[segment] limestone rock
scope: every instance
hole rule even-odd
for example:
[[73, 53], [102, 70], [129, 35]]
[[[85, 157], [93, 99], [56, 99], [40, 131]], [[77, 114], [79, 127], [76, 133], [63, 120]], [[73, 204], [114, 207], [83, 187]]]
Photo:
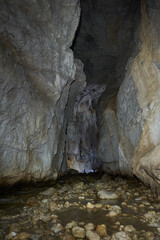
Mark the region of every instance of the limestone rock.
[[36, 181], [52, 179], [56, 179], [60, 171], [66, 171], [65, 163], [63, 164], [63, 156], [65, 149], [65, 132], [69, 116], [72, 115], [73, 108], [68, 105], [70, 99], [74, 103], [75, 97], [72, 90], [73, 86], [76, 94], [85, 84], [85, 79], [82, 70], [82, 64], [78, 61], [74, 60], [73, 53], [70, 48], [79, 22], [80, 8], [78, 0], [54, 1], [45, 0], [39, 1], [35, 0], [25, 1], [8, 1], [2, 0], [0, 11], [0, 56], [0, 74], [1, 78], [0, 83], [0, 167], [0, 183], [8, 183], [12, 184], [18, 181]]
[[65, 229], [70, 229], [76, 226], [77, 226], [77, 225], [76, 221], [72, 221], [72, 222], [66, 224]]
[[94, 230], [95, 227], [93, 223], [89, 223], [84, 226], [84, 227], [86, 231], [90, 230]]
[[100, 190], [100, 192], [99, 190], [97, 194], [100, 199], [117, 199], [118, 197], [119, 196], [115, 193], [105, 190]]
[[67, 130], [67, 139], [66, 143], [67, 153], [67, 161], [69, 168], [75, 169], [82, 173], [87, 172], [85, 173], [93, 172], [99, 168], [99, 163], [97, 157], [97, 126], [96, 113], [95, 106], [100, 96], [105, 90], [105, 85], [96, 85], [92, 84], [83, 89], [77, 96], [74, 106], [74, 112], [73, 117], [69, 123]]
[[90, 240], [100, 240], [100, 237], [97, 233], [90, 230], [87, 230], [86, 233], [86, 238]]
[[160, 101], [159, 103], [160, 95], [160, 34], [157, 22], [160, 22], [160, 8], [157, 2], [147, 1], [141, 1], [141, 16], [138, 31], [135, 31], [134, 37], [136, 43], [132, 53], [126, 65], [126, 71], [123, 83], [122, 83], [117, 96], [112, 105], [113, 97], [109, 102], [108, 100], [102, 116], [100, 130], [100, 138], [98, 150], [98, 155], [103, 167], [105, 171], [115, 174], [132, 175], [133, 173], [145, 183], [151, 186], [153, 190], [160, 191], [159, 162], [160, 146], [160, 136], [159, 132], [160, 126]]
[[126, 225], [124, 229], [125, 232], [130, 232], [131, 233], [136, 231], [136, 229], [131, 225]]
[[55, 231], [53, 232], [56, 233], [57, 233], [63, 230], [63, 226], [59, 223], [55, 223], [57, 224], [54, 224], [51, 230]]
[[77, 226], [76, 226], [72, 228], [72, 233], [75, 238], [82, 238], [82, 240], [85, 236], [85, 232], [84, 228]]
[[63, 240], [76, 240], [74, 237], [68, 234], [68, 235], [63, 236], [62, 239]]
[[43, 195], [51, 195], [55, 193], [56, 191], [56, 189], [52, 187], [47, 189], [44, 191], [40, 193]]
[[31, 234], [26, 232], [22, 232], [18, 234], [13, 238], [17, 240], [23, 239], [27, 239], [30, 238]]
[[132, 240], [130, 236], [126, 233], [122, 231], [120, 232], [114, 233], [112, 236], [111, 240], [120, 240], [118, 239], [123, 240]]
[[96, 232], [101, 236], [103, 236], [107, 234], [107, 230], [106, 225], [102, 224], [100, 225], [98, 225], [96, 229]]
[[86, 208], [91, 209], [93, 209], [95, 207], [94, 204], [90, 203], [89, 201], [86, 206]]

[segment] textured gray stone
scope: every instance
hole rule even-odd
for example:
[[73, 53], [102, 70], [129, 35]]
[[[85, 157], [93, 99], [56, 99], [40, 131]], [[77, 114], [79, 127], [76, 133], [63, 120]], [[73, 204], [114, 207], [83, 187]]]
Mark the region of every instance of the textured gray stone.
[[126, 67], [126, 75], [118, 93], [116, 105], [113, 106], [107, 105], [104, 111], [100, 134], [99, 149], [99, 155], [103, 167], [106, 171], [116, 174], [118, 171], [122, 174], [129, 175], [134, 174], [146, 184], [150, 185], [153, 190], [160, 192], [159, 162], [160, 148], [160, 82], [160, 73], [159, 69], [160, 63], [160, 33], [159, 29], [160, 15], [160, 1], [152, 1], [141, 1], [141, 22], [139, 27], [139, 31], [136, 32], [137, 46], [140, 46], [138, 53], [136, 47]]
[[138, 91], [131, 76], [128, 76], [122, 84], [118, 93], [117, 100], [117, 111], [116, 111], [120, 126], [124, 131], [126, 137], [130, 140], [131, 144], [135, 147], [142, 133], [143, 122], [142, 110], [140, 107], [137, 97], [137, 91]]
[[97, 132], [96, 113], [95, 106], [100, 96], [105, 89], [105, 86], [97, 85], [89, 85], [82, 91], [78, 94], [74, 106], [74, 113], [68, 125], [67, 132], [66, 151], [66, 155], [69, 168], [77, 170], [80, 172], [89, 172], [97, 170], [99, 168], [99, 164], [97, 158], [97, 136], [98, 130]]
[[[75, 96], [70, 96], [71, 83], [76, 81], [76, 66], [72, 51], [70, 47], [79, 22], [80, 10], [79, 1], [66, 0], [62, 1], [57, 0], [53, 1], [46, 0], [38, 1], [32, 1], [21, 0], [10, 1], [1, 0], [0, 17], [0, 111], [0, 183], [13, 183], [20, 180], [25, 181], [33, 180], [38, 181], [43, 179], [56, 178], [62, 166], [65, 143], [65, 131], [69, 115], [73, 111], [69, 108], [66, 115], [67, 104], [70, 98]], [[80, 83], [77, 83], [78, 90]], [[85, 81], [82, 78], [80, 82]]]

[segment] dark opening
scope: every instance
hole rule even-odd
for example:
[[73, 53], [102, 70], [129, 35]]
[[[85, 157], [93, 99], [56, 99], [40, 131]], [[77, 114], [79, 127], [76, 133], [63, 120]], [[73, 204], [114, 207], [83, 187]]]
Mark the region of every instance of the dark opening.
[[77, 97], [74, 109], [75, 116], [67, 131], [68, 136], [67, 149], [67, 159], [69, 168], [77, 170], [80, 172], [90, 172], [99, 170], [101, 165], [97, 154], [98, 136], [98, 131], [101, 120], [101, 116], [100, 112], [103, 112], [104, 105], [99, 103], [97, 112], [97, 107], [98, 99], [101, 99], [101, 102], [106, 102], [109, 97], [117, 92], [124, 79], [125, 68], [128, 60], [131, 56], [136, 47], [135, 44], [136, 40], [135, 37], [140, 17], [140, 0], [133, 1], [131, 0], [118, 0], [112, 1], [100, 0], [81, 0], [81, 14], [80, 23], [73, 42], [72, 49], [74, 52], [74, 56], [82, 61], [84, 65], [84, 71], [86, 75], [87, 86], [81, 94]]

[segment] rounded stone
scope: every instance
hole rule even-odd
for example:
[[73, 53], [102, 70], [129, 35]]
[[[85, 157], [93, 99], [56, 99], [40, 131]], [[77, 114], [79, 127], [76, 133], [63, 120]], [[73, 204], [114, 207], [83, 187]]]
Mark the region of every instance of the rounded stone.
[[100, 199], [117, 199], [118, 197], [118, 195], [117, 194], [103, 189], [103, 190], [98, 191], [98, 193], [97, 194]]
[[57, 224], [54, 224], [51, 230], [55, 231], [53, 232], [56, 233], [57, 233], [63, 230], [63, 226], [59, 223], [55, 223]]
[[102, 225], [98, 225], [96, 229], [96, 232], [101, 236], [103, 236], [107, 234], [107, 229], [105, 224], [100, 224]]
[[131, 225], [126, 225], [124, 229], [125, 232], [135, 232], [137, 230]]
[[95, 227], [93, 223], [89, 223], [84, 226], [84, 227], [86, 231], [90, 230], [94, 230]]
[[114, 233], [112, 236], [111, 240], [132, 240], [130, 236], [126, 233], [122, 231], [120, 232]]
[[86, 238], [90, 240], [100, 240], [100, 237], [97, 233], [90, 230], [86, 231]]
[[87, 208], [92, 209], [94, 208], [94, 204], [93, 204], [89, 202], [88, 202], [86, 206]]
[[82, 240], [85, 236], [85, 232], [84, 228], [77, 226], [76, 226], [72, 228], [72, 233], [75, 238], [82, 238]]

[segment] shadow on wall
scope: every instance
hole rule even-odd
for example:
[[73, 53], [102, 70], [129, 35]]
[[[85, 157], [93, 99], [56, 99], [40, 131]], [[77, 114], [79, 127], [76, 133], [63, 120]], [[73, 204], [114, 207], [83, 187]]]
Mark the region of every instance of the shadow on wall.
[[66, 151], [67, 161], [69, 169], [74, 169], [81, 173], [87, 172], [85, 173], [94, 172], [99, 169], [100, 165], [97, 158], [97, 135], [98, 133], [96, 115], [96, 111], [95, 107], [100, 96], [105, 89], [105, 85], [99, 86], [101, 85], [88, 85], [77, 97], [74, 106], [74, 112], [72, 120], [69, 122], [67, 130], [67, 136]]

